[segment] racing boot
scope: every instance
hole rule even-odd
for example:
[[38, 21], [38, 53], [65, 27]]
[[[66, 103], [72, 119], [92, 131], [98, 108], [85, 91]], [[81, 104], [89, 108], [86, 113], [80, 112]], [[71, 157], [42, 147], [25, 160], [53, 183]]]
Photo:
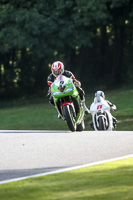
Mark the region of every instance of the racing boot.
[[117, 121], [115, 117], [113, 117], [113, 122], [114, 130], [116, 130], [116, 125]]
[[61, 119], [61, 115], [59, 113], [58, 115], [58, 119]]
[[85, 97], [81, 102], [84, 109], [86, 115], [88, 115], [90, 112], [88, 108], [86, 107], [85, 102]]

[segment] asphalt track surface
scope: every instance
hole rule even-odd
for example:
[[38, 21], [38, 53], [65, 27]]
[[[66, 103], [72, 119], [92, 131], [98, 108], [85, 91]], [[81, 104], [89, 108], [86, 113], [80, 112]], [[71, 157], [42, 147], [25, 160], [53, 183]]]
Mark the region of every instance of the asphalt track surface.
[[62, 169], [77, 166], [91, 163], [108, 159], [112, 159], [118, 157], [133, 154], [133, 131], [114, 131], [110, 132], [102, 131], [98, 132], [92, 131], [74, 132], [64, 131], [9, 131], [3, 130], [5, 131], [0, 131], [0, 181], [3, 181], [16, 178], [38, 174]]

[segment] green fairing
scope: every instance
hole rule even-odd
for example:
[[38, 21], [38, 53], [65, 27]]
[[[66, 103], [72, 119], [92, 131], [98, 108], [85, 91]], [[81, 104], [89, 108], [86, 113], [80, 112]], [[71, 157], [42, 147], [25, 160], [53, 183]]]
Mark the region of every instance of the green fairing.
[[69, 96], [69, 95], [73, 97], [74, 98], [78, 96], [78, 92], [76, 88], [73, 83], [72, 79], [70, 77], [67, 82], [64, 84], [63, 83], [63, 87], [65, 87], [64, 91], [62, 93], [59, 89], [59, 86], [56, 85], [56, 82], [53, 82], [52, 86], [51, 84], [51, 93], [54, 99], [54, 102], [58, 102], [58, 99], [62, 97]]

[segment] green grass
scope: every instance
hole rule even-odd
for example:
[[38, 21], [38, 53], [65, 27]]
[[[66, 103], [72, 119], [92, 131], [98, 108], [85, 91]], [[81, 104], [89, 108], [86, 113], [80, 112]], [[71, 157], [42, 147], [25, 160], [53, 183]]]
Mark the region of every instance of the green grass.
[[96, 166], [84, 168], [77, 170], [55, 174], [37, 178], [32, 178], [18, 182], [8, 183], [0, 186], [0, 200], [60, 200], [118, 200], [133, 200], [133, 158], [129, 158], [123, 160], [110, 162], [105, 164], [103, 164]]
[[[23, 129], [32, 130], [68, 130], [67, 124], [62, 119], [58, 119], [57, 116], [57, 112], [54, 106], [50, 105], [45, 97], [41, 97], [43, 98], [35, 98], [26, 100], [24, 99], [12, 101], [0, 102], [0, 129], [3, 130], [14, 130], [12, 129], [21, 130], [25, 130]], [[117, 106], [117, 110], [114, 112], [112, 112], [112, 115], [116, 117], [118, 120], [133, 119], [133, 90], [116, 90], [112, 91], [109, 91], [104, 94], [106, 94], [106, 98]], [[127, 122], [123, 121], [117, 125], [117, 130], [133, 130], [133, 122], [131, 121]], [[89, 107], [94, 98], [94, 94], [87, 94], [86, 97], [86, 105]], [[87, 116], [86, 117], [86, 130], [92, 130], [89, 126], [89, 122], [91, 121], [91, 115]]]
[[23, 129], [30, 130], [46, 130], [59, 129], [64, 127], [62, 126], [66, 123], [65, 122], [61, 120], [61, 121], [58, 120], [56, 111], [54, 107], [52, 109], [51, 105], [47, 104], [42, 104], [38, 105], [34, 104], [36, 105], [31, 105], [13, 108], [3, 109], [1, 109], [0, 116], [1, 116], [0, 125], [0, 129], [3, 130], [14, 130], [12, 129], [19, 130], [25, 130]]
[[131, 121], [122, 121], [117, 124], [117, 130], [121, 131], [125, 130], [126, 131], [133, 131], [133, 120]]

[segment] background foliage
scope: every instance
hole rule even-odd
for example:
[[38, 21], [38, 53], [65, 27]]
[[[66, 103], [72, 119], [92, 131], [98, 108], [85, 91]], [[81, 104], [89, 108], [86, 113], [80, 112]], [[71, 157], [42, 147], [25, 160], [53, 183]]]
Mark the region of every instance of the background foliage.
[[50, 72], [50, 64], [57, 60], [64, 62], [66, 69], [71, 70], [75, 75], [77, 79], [81, 81], [86, 92], [93, 88], [98, 87], [104, 90], [109, 88], [118, 87], [125, 85], [132, 85], [133, 75], [133, 66], [132, 68], [133, 57], [133, 0], [127, 0], [57, 0], [21, 0], [17, 1], [1, 0], [0, 3], [0, 97], [7, 98], [15, 97], [38, 93], [47, 92], [47, 77]]

